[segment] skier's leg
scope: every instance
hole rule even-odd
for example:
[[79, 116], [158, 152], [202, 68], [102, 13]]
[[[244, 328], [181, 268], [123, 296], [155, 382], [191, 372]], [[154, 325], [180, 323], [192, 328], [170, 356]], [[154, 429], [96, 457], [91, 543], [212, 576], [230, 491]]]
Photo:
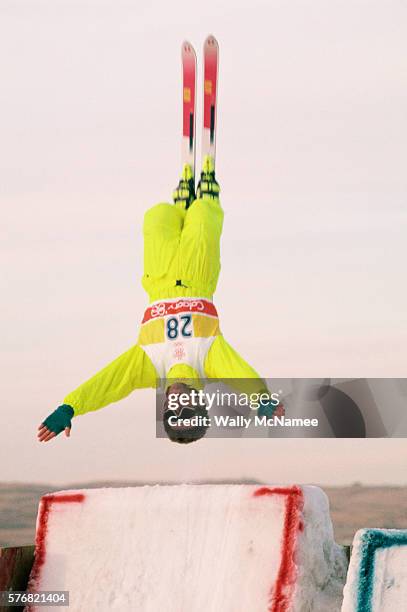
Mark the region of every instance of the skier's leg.
[[143, 228], [144, 242], [144, 273], [142, 282], [145, 289], [150, 296], [155, 293], [156, 284], [159, 280], [161, 286], [166, 276], [175, 278], [176, 273], [175, 269], [177, 262], [177, 253], [185, 212], [179, 208], [167, 203], [161, 203], [148, 210], [145, 215]]
[[223, 211], [220, 204], [218, 190], [216, 198], [209, 194], [202, 194], [201, 198], [195, 200], [187, 211], [181, 236], [180, 247], [180, 267], [183, 284], [196, 290], [196, 296], [212, 296], [215, 291], [220, 270], [220, 240], [223, 223]]
[[91, 378], [65, 397], [63, 403], [72, 406], [75, 416], [99, 409], [107, 405], [120, 400], [127, 396], [136, 389], [143, 388], [155, 387], [157, 375], [154, 366], [145, 352], [139, 345], [135, 345], [117, 358]]

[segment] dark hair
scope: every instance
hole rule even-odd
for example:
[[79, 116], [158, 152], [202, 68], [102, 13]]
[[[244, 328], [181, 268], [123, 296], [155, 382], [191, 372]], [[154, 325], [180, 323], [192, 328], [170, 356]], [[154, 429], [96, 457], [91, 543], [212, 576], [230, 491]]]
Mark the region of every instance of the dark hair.
[[[174, 429], [169, 423], [169, 418], [175, 414], [177, 414], [172, 410], [168, 410], [168, 399], [167, 399], [164, 406], [164, 413], [163, 422], [165, 431], [168, 437], [172, 442], [176, 442], [182, 444], [188, 444], [204, 437], [208, 429], [208, 426], [202, 425], [186, 429]], [[194, 416], [203, 417], [207, 417], [208, 415], [205, 405], [196, 406], [198, 407], [193, 406]], [[181, 382], [182, 389], [182, 393], [187, 393], [191, 391], [191, 387]], [[170, 391], [172, 384], [167, 390], [167, 398], [171, 391]]]

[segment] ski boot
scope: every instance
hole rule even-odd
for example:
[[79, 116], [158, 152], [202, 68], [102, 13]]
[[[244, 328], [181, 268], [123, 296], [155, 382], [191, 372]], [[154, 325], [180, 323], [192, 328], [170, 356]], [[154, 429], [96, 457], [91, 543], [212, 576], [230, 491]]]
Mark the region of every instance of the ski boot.
[[188, 164], [184, 164], [181, 178], [177, 187], [173, 192], [173, 200], [175, 205], [186, 210], [192, 203], [195, 199], [195, 184], [194, 179], [191, 168]]
[[197, 198], [203, 198], [215, 200], [218, 200], [219, 196], [220, 190], [219, 186], [215, 178], [214, 163], [214, 159], [207, 154], [204, 159], [203, 164], [200, 180], [198, 184], [197, 191]]

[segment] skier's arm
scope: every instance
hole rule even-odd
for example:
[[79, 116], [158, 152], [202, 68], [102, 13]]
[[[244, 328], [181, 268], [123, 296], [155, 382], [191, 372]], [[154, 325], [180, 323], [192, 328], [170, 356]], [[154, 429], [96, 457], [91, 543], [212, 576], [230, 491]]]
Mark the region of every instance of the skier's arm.
[[140, 346], [136, 345], [124, 353], [75, 390], [66, 396], [62, 405], [41, 423], [38, 436], [41, 441], [46, 441], [63, 430], [70, 429], [70, 422], [71, 418], [90, 411], [97, 410], [112, 403], [120, 400], [129, 395], [133, 390], [140, 388], [155, 387], [156, 381], [156, 372], [149, 358]]
[[[207, 378], [212, 378], [224, 381], [228, 385], [236, 391], [243, 394], [250, 395], [255, 394], [263, 397], [262, 401], [271, 396], [266, 383], [259, 375], [233, 348], [224, 338], [222, 335], [217, 336], [207, 354], [204, 366], [205, 374]], [[277, 407], [270, 399], [265, 402], [259, 409], [259, 416], [269, 416], [282, 413], [282, 406]]]
[[265, 382], [259, 375], [233, 348], [224, 338], [222, 335], [218, 335], [215, 339], [206, 357], [204, 367], [206, 377], [223, 380], [238, 391], [254, 393], [259, 393], [267, 390], [267, 386]]
[[136, 345], [121, 355], [91, 378], [65, 397], [63, 403], [72, 406], [75, 416], [99, 409], [124, 398], [137, 388], [155, 387], [156, 372], [148, 356], [140, 346]]

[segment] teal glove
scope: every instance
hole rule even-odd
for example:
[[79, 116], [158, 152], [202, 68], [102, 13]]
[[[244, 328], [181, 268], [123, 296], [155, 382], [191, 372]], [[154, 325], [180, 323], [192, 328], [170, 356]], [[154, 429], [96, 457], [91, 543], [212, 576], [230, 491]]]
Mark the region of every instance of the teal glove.
[[268, 418], [274, 417], [276, 413], [278, 410], [279, 414], [280, 414], [282, 410], [282, 404], [280, 403], [276, 404], [271, 402], [270, 398], [267, 403], [262, 403], [258, 410], [258, 416], [261, 417], [265, 416]]
[[64, 404], [60, 406], [45, 419], [42, 424], [49, 430], [53, 432], [57, 435], [63, 431], [67, 428], [71, 428], [71, 420], [74, 415], [74, 410], [70, 405]]

